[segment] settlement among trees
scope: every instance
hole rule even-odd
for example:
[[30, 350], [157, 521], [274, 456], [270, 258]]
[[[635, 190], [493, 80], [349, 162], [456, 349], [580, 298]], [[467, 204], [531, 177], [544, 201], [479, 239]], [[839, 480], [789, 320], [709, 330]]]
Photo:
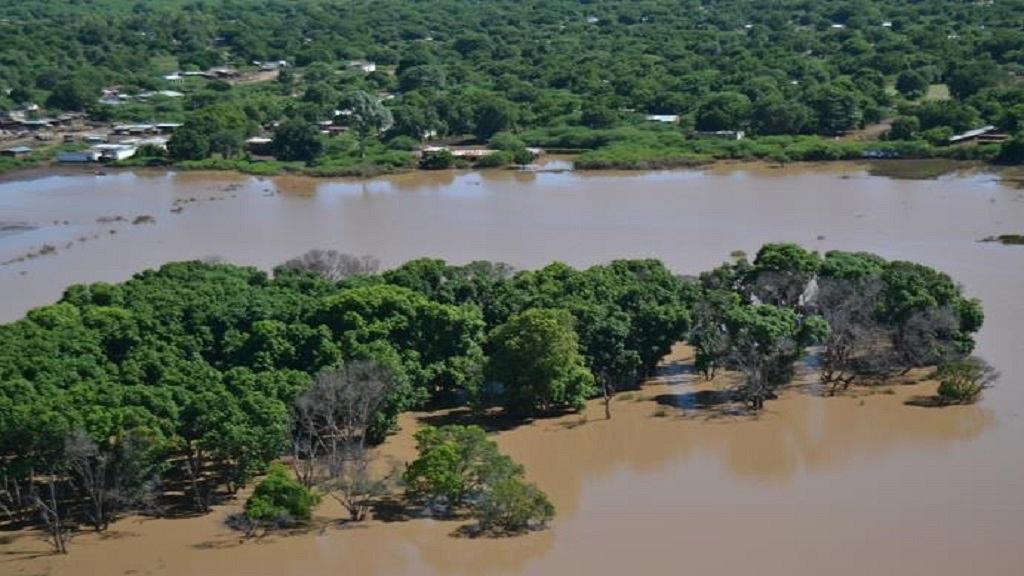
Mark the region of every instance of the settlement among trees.
[[398, 413], [426, 406], [468, 406], [525, 418], [576, 411], [590, 398], [637, 385], [678, 340], [692, 343], [700, 372], [735, 371], [741, 376], [733, 399], [755, 412], [789, 382], [810, 345], [821, 361], [821, 378], [830, 391], [924, 367], [937, 366], [943, 402], [971, 402], [992, 380], [992, 371], [969, 357], [984, 316], [979, 301], [967, 298], [951, 277], [925, 266], [864, 253], [830, 252], [822, 256], [792, 244], [768, 244], [750, 262], [741, 258], [692, 279], [676, 276], [657, 260], [620, 260], [581, 271], [557, 262], [537, 271], [518, 271], [494, 261], [455, 265], [424, 258], [381, 273], [375, 260], [320, 250], [279, 266], [272, 275], [252, 268], [197, 262], [174, 263], [140, 273], [123, 284], [72, 285], [57, 304], [34, 309], [24, 319], [0, 327], [0, 498], [12, 522], [41, 522], [60, 551], [74, 528], [102, 530], [128, 511], [162, 514], [180, 510], [201, 512], [248, 484], [282, 456], [292, 470], [273, 469], [246, 506], [246, 530], [302, 521], [322, 496], [336, 498], [355, 522], [366, 518], [374, 502], [401, 478], [409, 502], [438, 514], [476, 517], [478, 531], [512, 533], [545, 525], [555, 511], [541, 491], [525, 481], [523, 469], [500, 453], [480, 428], [469, 427], [426, 428], [416, 435], [420, 456], [404, 470], [383, 470], [370, 448], [394, 430]]
[[[415, 165], [414, 152], [422, 148], [422, 167], [438, 168], [476, 161], [488, 166], [529, 162], [532, 147], [586, 151], [578, 165], [591, 168], [679, 166], [721, 158], [767, 158], [775, 161], [944, 156], [1018, 163], [1024, 160], [1024, 91], [1020, 79], [1024, 58], [1024, 4], [1019, 0], [988, 2], [887, 0], [757, 1], [642, 0], [509, 2], [319, 0], [299, 3], [277, 0], [154, 1], [91, 0], [69, 3], [29, 0], [0, 6], [0, 109], [8, 112], [0, 125], [12, 138], [46, 136], [73, 148], [106, 137], [133, 148], [132, 153], [106, 148], [99, 155], [125, 163], [217, 167], [264, 173], [292, 170], [318, 175], [367, 174]], [[11, 142], [0, 169], [48, 158]], [[172, 136], [150, 137], [146, 131], [173, 131]]]

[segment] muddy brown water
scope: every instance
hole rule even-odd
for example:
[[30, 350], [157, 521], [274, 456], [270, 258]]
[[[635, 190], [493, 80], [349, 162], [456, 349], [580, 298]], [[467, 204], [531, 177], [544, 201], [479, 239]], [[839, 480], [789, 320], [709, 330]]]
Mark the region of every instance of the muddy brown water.
[[[666, 362], [663, 378], [613, 402], [613, 420], [604, 422], [601, 402], [592, 403], [584, 414], [528, 424], [494, 435], [501, 448], [525, 465], [529, 479], [549, 493], [559, 512], [550, 530], [520, 538], [473, 540], [451, 536], [461, 523], [421, 519], [339, 526], [342, 510], [328, 498], [310, 531], [242, 542], [220, 522], [241, 504], [228, 503], [206, 517], [183, 519], [124, 519], [105, 536], [78, 535], [67, 558], [47, 556], [45, 543], [31, 532], [0, 534], [0, 574], [222, 574], [226, 575], [667, 573], [728, 574], [1021, 574], [1024, 569], [1024, 341], [1019, 334], [1024, 322], [1024, 248], [976, 241], [987, 236], [1024, 231], [1024, 193], [985, 170], [952, 174], [933, 180], [898, 180], [872, 175], [868, 167], [848, 164], [778, 169], [750, 166], [642, 174], [497, 171], [414, 173], [370, 181], [327, 181], [296, 178], [261, 179], [230, 174], [138, 172], [34, 174], [0, 183], [0, 222], [25, 225], [0, 237], [0, 261], [9, 262], [51, 244], [57, 252], [0, 266], [0, 320], [8, 321], [55, 299], [70, 282], [124, 280], [136, 271], [168, 261], [211, 256], [266, 268], [315, 246], [376, 255], [389, 265], [423, 255], [454, 260], [495, 259], [530, 268], [558, 259], [581, 267], [617, 257], [657, 256], [681, 274], [714, 267], [737, 248], [752, 253], [765, 241], [795, 241], [816, 249], [870, 250], [889, 257], [919, 261], [949, 272], [985, 304], [987, 317], [977, 351], [1004, 374], [977, 406], [934, 409], [907, 406], [905, 400], [934, 391], [934, 383], [864, 390], [839, 398], [823, 398], [812, 385], [795, 385], [755, 420], [695, 408], [689, 351], [681, 346]], [[411, 434], [424, 415], [408, 414], [382, 451], [401, 461], [413, 455]], [[153, 223], [131, 224], [140, 215], [153, 215]]]

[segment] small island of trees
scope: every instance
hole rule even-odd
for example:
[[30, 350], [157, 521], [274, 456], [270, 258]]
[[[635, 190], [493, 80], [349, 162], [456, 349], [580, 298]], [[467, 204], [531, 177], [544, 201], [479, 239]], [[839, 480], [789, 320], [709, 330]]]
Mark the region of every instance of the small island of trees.
[[71, 285], [58, 303], [30, 311], [24, 319], [0, 327], [0, 497], [10, 522], [40, 524], [62, 552], [73, 529], [103, 530], [124, 513], [204, 512], [269, 471], [248, 501], [241, 524], [247, 531], [305, 520], [322, 497], [336, 498], [356, 523], [367, 518], [375, 502], [401, 484], [406, 502], [424, 514], [476, 519], [475, 533], [514, 533], [546, 526], [555, 509], [522, 467], [500, 453], [482, 429], [472, 426], [426, 427], [416, 434], [419, 456], [402, 470], [384, 470], [373, 449], [395, 429], [398, 414], [415, 408], [463, 406], [520, 419], [577, 411], [588, 399], [637, 386], [677, 341], [688, 341], [696, 350], [696, 368], [708, 378], [725, 369], [741, 376], [730, 398], [751, 413], [759, 412], [793, 377], [796, 363], [810, 354], [818, 358], [824, 391], [839, 394], [848, 386], [885, 380], [917, 368], [936, 367], [936, 405], [973, 402], [995, 377], [990, 367], [970, 356], [983, 318], [981, 306], [946, 274], [917, 263], [886, 260], [874, 254], [835, 251], [820, 255], [793, 244], [767, 244], [749, 262], [743, 255], [697, 277], [678, 277], [657, 260], [619, 260], [581, 270], [557, 262], [538, 270], [516, 271], [506, 264], [482, 261], [460, 266], [425, 258], [379, 273], [376, 259], [317, 250], [268, 272], [225, 264], [182, 261], [139, 273], [124, 284]]

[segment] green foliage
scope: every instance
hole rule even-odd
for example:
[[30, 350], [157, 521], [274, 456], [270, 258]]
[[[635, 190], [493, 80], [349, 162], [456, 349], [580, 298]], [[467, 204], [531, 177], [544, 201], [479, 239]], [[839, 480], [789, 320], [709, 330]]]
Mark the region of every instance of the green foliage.
[[271, 146], [274, 155], [277, 159], [285, 161], [298, 161], [311, 162], [321, 153], [323, 146], [320, 140], [320, 136], [315, 127], [303, 121], [289, 120], [277, 126], [274, 131]]
[[989, 364], [977, 358], [970, 358], [965, 360], [943, 364], [936, 371], [933, 377], [940, 381], [937, 391], [938, 396], [941, 402], [949, 404], [971, 404], [976, 402], [980, 397], [984, 389], [990, 387], [999, 376]]
[[506, 323], [498, 327], [490, 337], [490, 355], [487, 367], [488, 377], [504, 386], [503, 404], [516, 412], [527, 413], [567, 407], [577, 409], [581, 408], [585, 400], [595, 392], [594, 378], [584, 365], [584, 358], [579, 352], [578, 338], [573, 328], [574, 320], [571, 314], [565, 310], [531, 309], [509, 319]]
[[929, 85], [928, 79], [919, 70], [906, 70], [899, 74], [896, 81], [896, 88], [898, 92], [908, 99], [916, 99], [924, 96], [927, 92]]
[[451, 168], [455, 163], [455, 158], [449, 150], [441, 150], [429, 153], [423, 156], [419, 163], [420, 169], [433, 170], [441, 170]]
[[998, 163], [1010, 165], [1017, 165], [1024, 164], [1024, 131], [1011, 139], [1003, 143], [1000, 148], [997, 158]]
[[498, 451], [497, 445], [486, 437], [484, 430], [477, 426], [450, 425], [439, 427], [426, 427], [416, 433], [418, 457], [408, 467], [403, 476], [407, 486], [407, 493], [415, 499], [443, 504], [453, 511], [465, 505], [477, 502], [498, 483], [509, 478], [519, 478], [523, 473], [522, 467]]
[[487, 437], [483, 429], [477, 426], [450, 425], [439, 427], [425, 427], [416, 433], [418, 456], [406, 469], [403, 478], [407, 486], [406, 493], [411, 499], [428, 504], [433, 509], [453, 516], [466, 508], [478, 522], [480, 532], [514, 534], [527, 530], [543, 528], [554, 515], [554, 507], [543, 492], [523, 480], [523, 468], [498, 451], [497, 445]]
[[714, 95], [702, 104], [697, 110], [696, 123], [697, 129], [710, 131], [743, 129], [749, 124], [751, 112], [751, 102], [744, 94], [733, 92], [722, 92]]
[[309, 520], [314, 506], [319, 503], [320, 496], [290, 477], [287, 468], [279, 464], [273, 464], [270, 468], [267, 476], [257, 485], [245, 505], [245, 513], [248, 518], [255, 521], [285, 525]]
[[545, 494], [533, 485], [528, 484], [517, 478], [507, 478], [496, 483], [473, 509], [473, 516], [478, 520], [480, 531], [515, 534], [533, 528], [543, 528], [554, 515], [555, 510]]

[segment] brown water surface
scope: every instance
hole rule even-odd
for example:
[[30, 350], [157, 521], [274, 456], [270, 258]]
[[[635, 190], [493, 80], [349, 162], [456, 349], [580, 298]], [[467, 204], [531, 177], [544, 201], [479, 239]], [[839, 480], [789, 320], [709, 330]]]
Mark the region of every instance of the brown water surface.
[[[537, 422], [495, 434], [502, 449], [527, 466], [528, 476], [550, 495], [559, 512], [551, 530], [513, 539], [466, 539], [450, 536], [461, 524], [423, 519], [338, 526], [329, 522], [345, 515], [328, 500], [313, 531], [243, 543], [220, 522], [240, 504], [230, 504], [205, 517], [186, 519], [128, 519], [116, 524], [107, 537], [77, 536], [68, 557], [35, 556], [47, 549], [34, 533], [18, 533], [0, 541], [0, 574], [325, 574], [667, 573], [730, 574], [1020, 574], [1024, 565], [1024, 387], [1024, 304], [1024, 248], [976, 241], [990, 235], [1024, 232], [1024, 193], [986, 172], [959, 173], [934, 180], [896, 180], [871, 175], [860, 165], [831, 165], [790, 168], [738, 167], [642, 174], [489, 171], [413, 173], [372, 181], [326, 181], [297, 178], [260, 179], [232, 174], [125, 172], [104, 176], [61, 174], [0, 182], [0, 221], [25, 224], [0, 237], [0, 261], [9, 262], [51, 244], [57, 252], [0, 266], [0, 320], [13, 320], [34, 306], [54, 301], [70, 282], [121, 281], [136, 271], [171, 260], [217, 256], [266, 268], [315, 246], [376, 255], [389, 265], [417, 256], [440, 256], [459, 263], [482, 257], [529, 268], [557, 259], [582, 266], [618, 257], [656, 256], [681, 273], [695, 273], [719, 263], [737, 248], [752, 254], [763, 241], [796, 241], [817, 249], [866, 250], [925, 263], [949, 272], [985, 304], [987, 317], [977, 351], [1003, 372], [1003, 378], [978, 406], [935, 409], [907, 406], [905, 400], [934, 390], [928, 382], [825, 399], [811, 386], [795, 386], [756, 420], [697, 408], [689, 351], [681, 347], [668, 359], [662, 380], [613, 402], [614, 419], [604, 422], [601, 403], [593, 403], [585, 414]], [[412, 456], [411, 433], [425, 415], [409, 414], [382, 451], [401, 460]], [[139, 215], [152, 215], [156, 222], [131, 224]]]

